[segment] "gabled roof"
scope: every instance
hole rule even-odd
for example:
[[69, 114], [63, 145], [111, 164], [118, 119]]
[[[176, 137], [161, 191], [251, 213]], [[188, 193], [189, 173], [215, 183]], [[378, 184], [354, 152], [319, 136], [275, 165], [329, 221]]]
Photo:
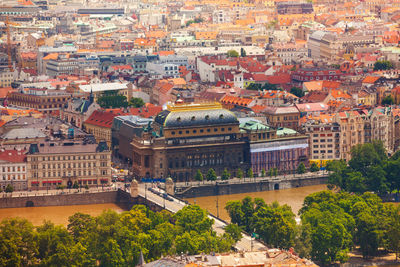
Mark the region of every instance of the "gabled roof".
[[5, 151], [0, 151], [0, 161], [3, 161], [15, 163], [21, 163], [26, 162], [26, 151], [24, 150], [20, 151], [14, 150], [3, 150]]
[[247, 106], [254, 100], [250, 98], [245, 98], [233, 96], [226, 95], [221, 99], [221, 103], [226, 104], [232, 104], [242, 106]]
[[378, 80], [381, 78], [378, 76], [368, 76], [361, 82], [364, 83], [373, 84]]

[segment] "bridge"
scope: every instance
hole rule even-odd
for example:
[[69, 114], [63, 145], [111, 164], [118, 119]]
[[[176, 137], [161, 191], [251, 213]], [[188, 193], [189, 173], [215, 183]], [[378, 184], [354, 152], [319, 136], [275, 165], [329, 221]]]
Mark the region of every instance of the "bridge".
[[[145, 184], [139, 184], [139, 196], [173, 213], [177, 212], [188, 204], [176, 198], [172, 197], [173, 201], [169, 201], [162, 197], [146, 189]], [[242, 251], [253, 251], [266, 250], [267, 248], [265, 245], [258, 241], [253, 239], [247, 234], [243, 233], [242, 239], [237, 242], [235, 246], [236, 249]], [[226, 222], [212, 215], [208, 217], [214, 220], [213, 229], [215, 231], [219, 234], [224, 234], [224, 228], [227, 224]]]

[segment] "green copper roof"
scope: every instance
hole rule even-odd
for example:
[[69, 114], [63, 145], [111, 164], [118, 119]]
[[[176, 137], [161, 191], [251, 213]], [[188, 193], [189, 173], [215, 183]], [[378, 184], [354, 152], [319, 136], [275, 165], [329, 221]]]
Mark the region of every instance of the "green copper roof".
[[259, 122], [250, 120], [251, 121], [247, 121], [240, 124], [240, 129], [241, 129], [249, 131], [254, 131], [261, 130], [266, 131], [264, 130], [268, 130], [272, 129], [268, 126]]
[[289, 128], [278, 128], [277, 131], [277, 136], [293, 135], [297, 134], [298, 133], [294, 130]]

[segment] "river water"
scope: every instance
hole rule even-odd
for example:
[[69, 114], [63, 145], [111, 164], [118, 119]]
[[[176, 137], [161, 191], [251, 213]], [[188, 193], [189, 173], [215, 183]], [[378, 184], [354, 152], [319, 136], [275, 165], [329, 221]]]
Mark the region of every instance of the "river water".
[[[296, 215], [301, 208], [303, 203], [304, 198], [308, 195], [312, 193], [321, 191], [327, 189], [326, 185], [315, 185], [313, 186], [309, 186], [289, 189], [285, 189], [272, 191], [267, 191], [248, 193], [239, 194], [223, 195], [218, 196], [218, 211], [219, 217], [225, 220], [229, 220], [229, 217], [225, 209], [224, 209], [226, 202], [233, 200], [241, 200], [246, 196], [261, 198], [267, 203], [271, 203], [277, 201], [281, 204], [286, 204], [290, 206]], [[216, 195], [211, 197], [206, 197], [190, 198], [186, 200], [193, 204], [194, 202], [203, 208], [208, 210], [212, 215], [217, 215], [217, 199]]]
[[0, 209], [0, 221], [6, 218], [11, 217], [20, 217], [25, 218], [32, 222], [36, 226], [41, 225], [45, 219], [51, 221], [57, 225], [61, 224], [66, 226], [68, 223], [68, 217], [78, 212], [89, 214], [93, 216], [99, 215], [105, 210], [110, 209], [119, 212], [125, 211], [122, 208], [115, 204], [111, 203], [105, 204], [82, 205], [60, 206], [38, 207], [15, 208], [5, 209]]
[[[124, 209], [115, 204], [110, 203], [108, 204], [81, 205], [63, 206], [37, 207], [21, 208], [0, 209], [0, 221], [9, 217], [22, 217], [28, 219], [35, 225], [41, 225], [44, 220], [49, 220], [56, 224], [68, 225], [68, 217], [77, 212], [86, 213], [95, 216], [101, 214], [103, 210], [111, 209], [121, 213]], [[317, 185], [298, 188], [280, 190], [228, 195], [222, 195], [218, 197], [219, 215], [222, 219], [229, 220], [229, 217], [224, 209], [226, 201], [235, 200], [240, 200], [247, 196], [263, 198], [268, 203], [275, 201], [277, 201], [282, 204], [288, 204], [296, 214], [301, 207], [305, 196], [326, 189], [326, 185]], [[216, 195], [211, 197], [201, 197], [194, 199], [187, 199], [190, 203], [194, 203], [194, 201], [203, 208], [207, 209], [212, 214], [217, 215], [216, 208], [217, 199]]]

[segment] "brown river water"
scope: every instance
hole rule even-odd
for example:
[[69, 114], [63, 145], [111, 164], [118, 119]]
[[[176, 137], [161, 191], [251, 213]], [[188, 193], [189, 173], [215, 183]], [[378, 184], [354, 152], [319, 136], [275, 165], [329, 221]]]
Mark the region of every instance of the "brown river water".
[[[290, 206], [296, 215], [301, 208], [303, 203], [304, 198], [308, 195], [312, 193], [321, 191], [327, 189], [326, 185], [316, 185], [312, 186], [309, 186], [289, 189], [285, 189], [272, 191], [266, 191], [249, 193], [226, 195], [222, 195], [218, 196], [218, 211], [219, 217], [225, 220], [229, 220], [229, 217], [225, 209], [224, 209], [226, 202], [233, 200], [240, 200], [247, 196], [254, 198], [262, 198], [267, 203], [271, 203], [277, 201], [281, 204], [286, 204]], [[192, 204], [195, 202], [203, 208], [207, 209], [212, 215], [217, 215], [217, 199], [216, 195], [211, 197], [202, 197], [186, 199]]]
[[[124, 209], [117, 205], [112, 203], [107, 204], [81, 205], [63, 206], [39, 207], [20, 208], [0, 209], [0, 221], [9, 217], [21, 217], [30, 220], [34, 225], [38, 225], [42, 224], [44, 220], [49, 220], [56, 224], [68, 225], [68, 217], [77, 212], [86, 213], [95, 216], [101, 214], [103, 210], [111, 209], [121, 213]], [[326, 185], [317, 185], [313, 186], [310, 186], [298, 188], [259, 192], [241, 194], [225, 195], [218, 196], [219, 216], [223, 219], [228, 220], [229, 218], [224, 208], [227, 201], [234, 200], [240, 200], [247, 196], [263, 198], [267, 204], [276, 201], [282, 204], [288, 204], [296, 214], [301, 207], [305, 196], [326, 189]], [[195, 199], [187, 199], [190, 203], [194, 203], [194, 201], [203, 208], [207, 209], [212, 214], [217, 215], [216, 208], [217, 199], [216, 195], [211, 197], [199, 197]]]

